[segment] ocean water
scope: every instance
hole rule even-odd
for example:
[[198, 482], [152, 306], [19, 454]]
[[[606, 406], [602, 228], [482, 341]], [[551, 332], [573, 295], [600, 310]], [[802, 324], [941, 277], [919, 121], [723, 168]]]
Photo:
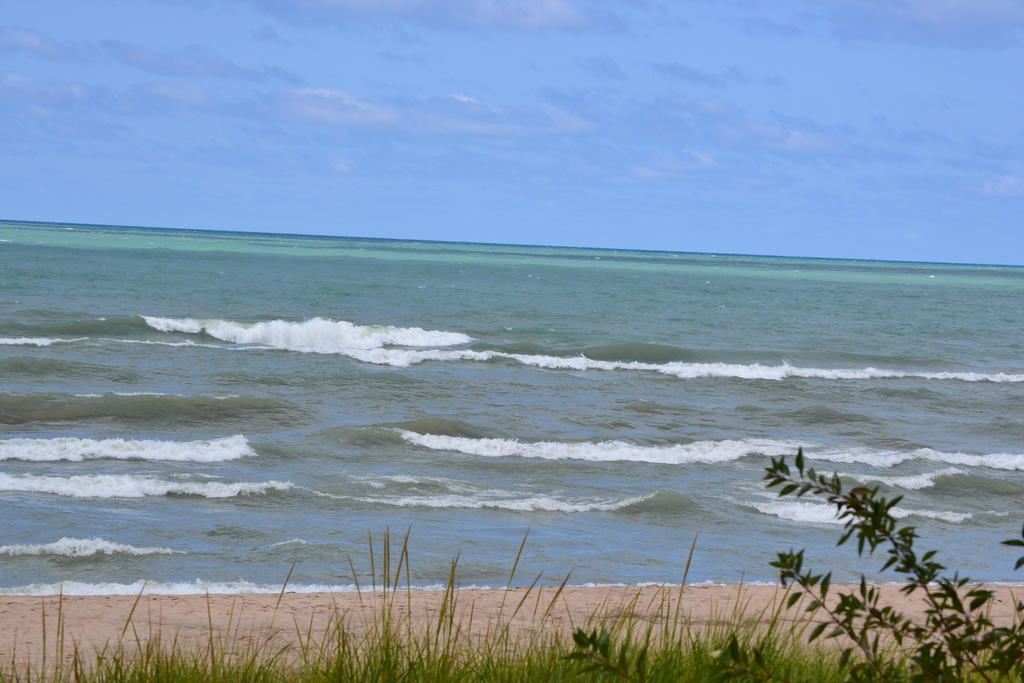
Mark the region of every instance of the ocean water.
[[144, 584], [162, 592], [277, 590], [293, 562], [292, 589], [345, 588], [369, 580], [368, 538], [409, 533], [413, 585], [443, 584], [456, 554], [460, 585], [504, 585], [525, 531], [530, 532], [515, 583], [612, 583], [677, 582], [696, 537], [690, 581], [772, 581], [770, 561], [776, 551], [803, 546], [812, 565], [837, 569], [837, 581], [878, 565], [834, 544], [841, 527], [821, 502], [776, 498], [760, 481], [769, 458], [804, 448], [814, 466], [904, 497], [896, 511], [948, 565], [976, 578], [1014, 582], [1013, 555], [997, 544], [1019, 532], [1024, 494], [1024, 268], [689, 254], [242, 234], [6, 222], [0, 230], [0, 593], [131, 593]]

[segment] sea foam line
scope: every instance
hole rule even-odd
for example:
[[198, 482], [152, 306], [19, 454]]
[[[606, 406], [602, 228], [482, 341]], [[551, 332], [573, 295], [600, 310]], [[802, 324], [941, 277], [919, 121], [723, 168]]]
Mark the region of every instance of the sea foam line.
[[264, 494], [272, 490], [287, 490], [295, 487], [292, 483], [279, 481], [226, 483], [220, 482], [171, 482], [143, 475], [78, 475], [67, 477], [21, 474], [11, 475], [0, 472], [0, 491], [43, 493], [82, 498], [136, 498], [172, 495], [190, 495], [211, 498], [226, 498], [247, 495]]
[[621, 441], [583, 442], [524, 442], [512, 439], [490, 438], [473, 438], [419, 433], [398, 429], [398, 433], [407, 442], [434, 450], [443, 450], [488, 457], [501, 457], [514, 456], [552, 460], [570, 459], [601, 462], [620, 461], [633, 461], [666, 464], [714, 463], [731, 461], [753, 454], [776, 456], [795, 453], [797, 448], [806, 444], [795, 441], [759, 439], [704, 441], [668, 446], [640, 446]]
[[183, 551], [159, 547], [139, 547], [115, 542], [100, 538], [85, 538], [63, 537], [56, 541], [45, 544], [17, 544], [0, 546], [0, 555], [19, 556], [29, 556], [52, 555], [77, 558], [88, 557], [99, 554], [109, 555], [120, 554], [139, 556], [158, 554], [183, 554]]
[[472, 509], [497, 509], [522, 512], [552, 512], [573, 513], [597, 511], [612, 511], [622, 509], [648, 500], [657, 494], [652, 494], [645, 496], [639, 496], [618, 501], [593, 502], [560, 500], [549, 496], [531, 496], [523, 498], [497, 498], [453, 495], [431, 496], [408, 496], [391, 498], [377, 497], [348, 497], [361, 502], [401, 507], [451, 508]]
[[475, 438], [428, 434], [395, 429], [404, 441], [426, 448], [489, 457], [514, 456], [555, 460], [616, 461], [631, 461], [661, 464], [691, 464], [727, 462], [754, 455], [775, 457], [794, 454], [801, 446], [807, 459], [846, 464], [863, 464], [878, 468], [890, 468], [905, 462], [917, 460], [963, 466], [1007, 470], [1024, 470], [1024, 454], [1009, 453], [975, 454], [956, 452], [944, 452], [928, 448], [905, 451], [882, 450], [859, 447], [842, 449], [828, 448], [804, 441], [763, 439], [710, 440], [667, 446], [641, 446], [621, 441], [581, 442], [531, 442], [497, 438]]
[[[825, 524], [844, 524], [845, 520], [836, 518], [837, 512], [835, 505], [793, 501], [773, 501], [769, 502], [739, 501], [743, 505], [754, 508], [760, 512], [791, 521]], [[973, 514], [950, 511], [940, 511], [894, 507], [889, 512], [896, 519], [917, 516], [958, 524], [972, 518]]]
[[626, 370], [655, 372], [683, 379], [728, 378], [780, 381], [789, 378], [849, 380], [908, 378], [976, 382], [1024, 382], [1024, 374], [957, 372], [922, 372], [873, 368], [803, 368], [784, 363], [780, 365], [669, 362], [661, 364], [636, 361], [603, 361], [582, 356], [566, 357], [535, 354], [521, 354], [490, 350], [422, 348], [418, 349], [384, 348], [391, 346], [420, 347], [444, 347], [470, 343], [473, 339], [463, 333], [422, 329], [417, 327], [367, 326], [316, 317], [302, 322], [278, 320], [254, 323], [243, 323], [220, 319], [170, 318], [142, 316], [147, 325], [159, 331], [192, 334], [203, 333], [226, 342], [265, 345], [274, 348], [304, 352], [340, 354], [368, 363], [398, 367], [407, 367], [427, 361], [472, 361], [483, 362], [499, 359], [513, 360], [525, 365], [549, 369], [586, 370]]
[[69, 437], [45, 438], [17, 438], [0, 440], [0, 460], [55, 461], [78, 461], [101, 458], [127, 460], [214, 462], [232, 460], [257, 454], [241, 434], [217, 439], [182, 442], [153, 440], [89, 439]]
[[20, 337], [16, 338], [0, 338], [0, 345], [24, 345], [42, 347], [50, 346], [56, 343], [68, 343], [86, 340], [88, 337], [75, 338], [71, 339], [59, 338], [31, 337]]
[[913, 475], [897, 476], [888, 476], [853, 473], [839, 473], [839, 477], [852, 478], [864, 482], [878, 482], [888, 486], [914, 490], [929, 488], [935, 485], [935, 481], [940, 478], [962, 474], [966, 474], [966, 470], [952, 467], [935, 471]]

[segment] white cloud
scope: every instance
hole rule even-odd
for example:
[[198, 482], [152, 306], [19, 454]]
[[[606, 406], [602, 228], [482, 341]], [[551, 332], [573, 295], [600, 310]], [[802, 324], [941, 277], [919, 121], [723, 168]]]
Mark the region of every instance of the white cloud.
[[460, 102], [470, 104], [480, 105], [482, 103], [477, 99], [468, 95], [460, 94], [452, 94], [451, 97], [453, 99]]
[[398, 118], [397, 114], [389, 107], [368, 102], [341, 90], [318, 88], [304, 88], [288, 91], [278, 102], [279, 111], [288, 118], [332, 125], [377, 125], [396, 122]]

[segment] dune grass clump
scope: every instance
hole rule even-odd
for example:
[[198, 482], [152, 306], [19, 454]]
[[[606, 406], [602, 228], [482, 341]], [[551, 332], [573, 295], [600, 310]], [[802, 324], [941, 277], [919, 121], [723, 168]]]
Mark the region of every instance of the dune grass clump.
[[[119, 640], [97, 651], [85, 652], [64, 632], [63, 597], [59, 596], [56, 623], [51, 618], [48, 638], [44, 610], [43, 654], [30, 665], [13, 661], [0, 666], [0, 681], [14, 683], [128, 682], [417, 681], [606, 681], [611, 671], [618, 679], [642, 681], [710, 681], [735, 676], [735, 665], [720, 654], [732, 644], [762, 653], [766, 669], [783, 680], [841, 681], [842, 675], [838, 652], [806, 646], [807, 621], [782, 620], [779, 600], [755, 611], [739, 599], [704, 623], [692, 623], [682, 608], [686, 595], [686, 574], [680, 585], [649, 589], [640, 605], [641, 589], [624, 589], [620, 601], [597, 608], [579, 623], [564, 623], [551, 618], [564, 605], [568, 576], [559, 586], [539, 587], [539, 576], [525, 588], [512, 588], [527, 536], [520, 545], [496, 614], [484, 625], [474, 623], [474, 604], [464, 604], [456, 579], [458, 559], [453, 560], [438, 608], [426, 619], [414, 617], [415, 595], [409, 580], [408, 532], [395, 553], [388, 532], [378, 548], [370, 537], [371, 586], [361, 586], [352, 567], [359, 603], [373, 608], [369, 619], [359, 623], [335, 604], [323, 628], [300, 622], [284, 625], [278, 614], [291, 573], [283, 582], [265, 633], [242, 633], [240, 616], [229, 615], [227, 628], [216, 629], [207, 595], [208, 633], [205, 640], [166, 639], [159, 629], [136, 624], [134, 617], [142, 595], [138, 595], [127, 616]], [[594, 639], [584, 641], [579, 634], [592, 634]]]
[[[354, 635], [340, 619], [328, 637], [311, 642], [302, 639], [296, 648], [287, 650], [241, 645], [228, 638], [212, 638], [206, 647], [185, 647], [156, 639], [121, 643], [90, 656], [76, 652], [68, 663], [44, 669], [9, 669], [0, 676], [3, 682], [189, 682], [373, 681], [448, 682], [595, 681], [608, 679], [608, 666], [580, 666], [579, 657], [567, 656], [573, 641], [567, 634], [548, 632], [526, 639], [507, 638], [498, 628], [482, 640], [459, 635], [458, 631], [444, 634], [410, 631], [402, 621], [392, 621], [381, 611], [381, 625], [369, 634]], [[617, 679], [644, 681], [712, 681], [735, 677], [735, 668], [720, 656], [732, 641], [764, 653], [766, 668], [778, 679], [827, 682], [843, 680], [837, 654], [808, 648], [796, 632], [759, 633], [742, 621], [728, 621], [710, 629], [679, 627], [673, 632], [666, 632], [663, 626], [643, 628], [617, 620], [595, 619], [588, 626], [608, 642], [621, 642], [610, 653], [623, 668], [615, 670]], [[645, 663], [639, 671], [634, 665], [641, 656]], [[448, 626], [436, 623], [429, 626], [444, 631]], [[758, 679], [764, 676], [753, 675], [740, 678]]]

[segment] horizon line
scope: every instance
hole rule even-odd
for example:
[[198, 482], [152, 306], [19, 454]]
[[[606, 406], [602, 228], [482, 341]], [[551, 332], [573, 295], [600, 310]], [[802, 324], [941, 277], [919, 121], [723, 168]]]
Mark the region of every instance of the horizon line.
[[0, 218], [0, 224], [21, 224], [36, 225], [169, 231], [237, 235], [269, 235], [281, 237], [297, 237], [319, 239], [364, 240], [395, 242], [415, 242], [431, 244], [441, 244], [538, 248], [575, 249], [601, 251], [621, 251], [656, 254], [681, 254], [701, 256], [718, 256], [793, 259], [810, 259], [828, 261], [848, 261], [870, 263], [894, 263], [924, 265], [970, 266], [1006, 268], [1024, 268], [1024, 264], [1011, 264], [871, 258], [825, 256], [807, 256], [776, 254], [759, 254], [740, 252], [714, 252], [618, 247], [603, 247], [579, 245], [535, 244], [504, 242], [484, 242], [468, 240], [450, 240], [415, 238], [373, 237], [345, 235], [322, 235], [303, 233], [282, 233], [270, 231], [134, 225]]

